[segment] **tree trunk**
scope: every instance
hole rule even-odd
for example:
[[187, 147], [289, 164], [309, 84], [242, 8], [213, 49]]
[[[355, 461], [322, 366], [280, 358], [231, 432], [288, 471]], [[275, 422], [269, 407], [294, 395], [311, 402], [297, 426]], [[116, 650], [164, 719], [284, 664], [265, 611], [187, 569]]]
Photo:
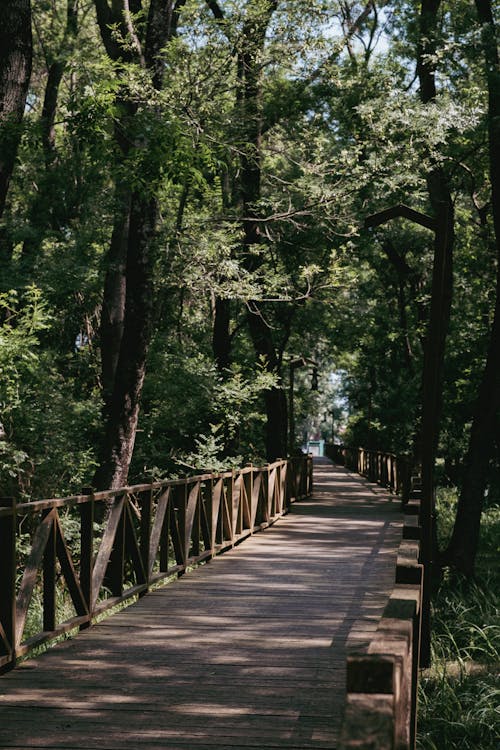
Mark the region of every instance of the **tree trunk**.
[[4, 0], [1, 11], [0, 40], [0, 220], [3, 215], [10, 180], [14, 165], [21, 133], [20, 126], [23, 116], [31, 73], [32, 59], [31, 9], [30, 0]]
[[[436, 166], [427, 177], [428, 192], [436, 222], [430, 312], [424, 347], [424, 361], [422, 379], [422, 412], [420, 446], [422, 485], [422, 499], [420, 509], [420, 522], [422, 527], [421, 548], [421, 561], [425, 567], [422, 610], [423, 614], [420, 666], [428, 666], [430, 662], [430, 606], [431, 584], [434, 572], [437, 549], [435, 525], [434, 474], [435, 459], [439, 436], [442, 405], [443, 376], [445, 348], [451, 309], [453, 278], [452, 272], [454, 237], [454, 214], [447, 176], [441, 166]], [[435, 77], [439, 0], [423, 0], [421, 5], [420, 24], [420, 37], [417, 58], [417, 69], [420, 85], [420, 96], [423, 103], [429, 103], [436, 98]]]
[[[434, 461], [439, 437], [439, 423], [442, 407], [443, 370], [446, 338], [448, 330], [452, 301], [453, 279], [454, 211], [447, 177], [442, 167], [437, 165], [427, 177], [428, 192], [436, 222], [430, 312], [424, 348], [424, 364], [422, 382], [423, 401], [422, 406], [421, 452], [424, 489], [429, 498], [433, 492]], [[441, 0], [423, 0], [421, 7], [420, 24], [420, 39], [417, 64], [421, 100], [425, 105], [436, 98], [435, 75], [436, 35], [438, 26], [437, 15]]]
[[104, 414], [109, 417], [124, 327], [127, 281], [127, 251], [128, 245], [131, 197], [128, 187], [120, 184], [115, 187], [116, 204], [113, 230], [108, 253], [101, 314], [100, 328], [101, 374], [104, 405]]
[[231, 345], [230, 322], [231, 318], [230, 313], [231, 308], [229, 299], [216, 297], [214, 308], [214, 317], [212, 341], [212, 346], [214, 358], [219, 372], [222, 377], [227, 376], [227, 371], [231, 363]]
[[94, 477], [94, 484], [98, 489], [122, 487], [126, 484], [135, 441], [140, 402], [153, 323], [153, 259], [152, 247], [155, 234], [158, 208], [156, 198], [146, 199], [137, 193], [132, 196], [126, 272], [126, 301], [122, 335], [113, 388], [109, 401], [109, 412], [100, 465]]
[[23, 243], [21, 258], [21, 269], [24, 284], [29, 284], [33, 282], [35, 277], [35, 269], [39, 252], [44, 236], [49, 228], [56, 229], [60, 226], [60, 217], [55, 214], [59, 207], [50, 204], [50, 172], [56, 159], [55, 129], [54, 124], [60, 86], [66, 63], [62, 60], [56, 60], [50, 65], [46, 83], [42, 113], [40, 120], [42, 146], [44, 154], [46, 175], [41, 188], [34, 194], [29, 213], [31, 231]]
[[[243, 28], [243, 45], [239, 57], [239, 92], [244, 142], [242, 150], [239, 186], [239, 197], [242, 209], [245, 252], [244, 256], [246, 269], [254, 273], [262, 263], [261, 259], [252, 253], [252, 248], [262, 243], [257, 214], [257, 204], [261, 197], [261, 154], [262, 120], [260, 97], [260, 84], [261, 68], [259, 58], [264, 47], [266, 31], [277, 5], [275, 1], [264, 4], [257, 21], [249, 7], [249, 17]], [[279, 386], [267, 390], [264, 394], [266, 413], [266, 457], [270, 461], [287, 456], [287, 404], [285, 391]], [[278, 374], [278, 359], [271, 329], [264, 319], [257, 301], [249, 301], [247, 320], [252, 341], [257, 357], [264, 360], [269, 371]]]
[[500, 65], [497, 42], [497, 34], [490, 0], [475, 0], [479, 19], [482, 26], [482, 41], [488, 90], [488, 102], [489, 154], [493, 220], [497, 253], [497, 268], [496, 301], [490, 341], [485, 368], [474, 413], [464, 471], [464, 475], [452, 537], [442, 560], [469, 576], [473, 574], [480, 533], [480, 523], [489, 465], [494, 449], [500, 406], [500, 180], [498, 169], [500, 162]]
[[[237, 101], [240, 111], [240, 121], [241, 135], [239, 140], [240, 166], [232, 203], [240, 209], [244, 237], [243, 246], [243, 262], [245, 269], [254, 274], [263, 264], [262, 258], [253, 252], [255, 247], [263, 244], [264, 240], [259, 229], [258, 203], [261, 198], [261, 144], [263, 128], [262, 118], [261, 93], [262, 57], [268, 26], [277, 7], [277, 0], [249, 0], [246, 5], [246, 17], [243, 27], [237, 61]], [[264, 396], [266, 415], [265, 439], [267, 459], [271, 461], [287, 455], [287, 401], [285, 392], [280, 385], [265, 391]], [[264, 360], [267, 370], [279, 375], [279, 357], [271, 329], [264, 319], [257, 300], [249, 300], [246, 318], [256, 357]], [[224, 22], [224, 13], [220, 5], [214, 0], [205, 0], [218, 22]]]
[[78, 12], [76, 0], [68, 0], [66, 14], [66, 27], [59, 49], [49, 65], [40, 120], [41, 140], [45, 164], [45, 179], [33, 197], [30, 211], [31, 235], [24, 240], [21, 257], [23, 281], [26, 285], [34, 280], [37, 257], [47, 229], [58, 230], [68, 217], [61, 215], [60, 202], [53, 203], [50, 196], [53, 167], [57, 160], [55, 121], [61, 84], [67, 64], [68, 56], [78, 33]]
[[[117, 181], [116, 192], [118, 205], [108, 259], [108, 269], [105, 288], [101, 329], [101, 344], [110, 348], [101, 352], [106, 424], [99, 466], [94, 476], [94, 484], [98, 489], [117, 488], [126, 484], [135, 441], [142, 390], [152, 332], [154, 301], [154, 248], [158, 215], [157, 196], [151, 183], [142, 192], [130, 191], [130, 187]], [[116, 61], [134, 61], [149, 72], [153, 86], [159, 91], [162, 86], [165, 67], [161, 58], [162, 49], [176, 33], [179, 13], [186, 0], [151, 0], [142, 44], [134, 28], [129, 11], [134, 14], [141, 10], [140, 3], [115, 2], [110, 8], [106, 0], [94, 0], [103, 42], [110, 58]], [[115, 139], [123, 157], [134, 143], [134, 120], [137, 105], [124, 95], [120, 100], [122, 115], [119, 127], [115, 128]], [[131, 41], [123, 47], [111, 31], [112, 24], [124, 31], [123, 37]], [[154, 164], [152, 168], [151, 182], [158, 178], [160, 164]], [[146, 137], [140, 146], [147, 160], [149, 143]], [[123, 252], [126, 247], [125, 275], [123, 275]], [[157, 112], [151, 108], [151, 119], [157, 118]]]
[[[264, 399], [266, 411], [266, 430], [265, 434], [266, 454], [267, 461], [273, 461], [278, 458], [284, 458], [287, 454], [287, 428], [288, 414], [286, 394], [282, 386], [278, 385], [264, 392]], [[279, 376], [278, 362], [271, 329], [264, 319], [256, 303], [252, 303], [249, 307], [247, 314], [247, 321], [252, 341], [257, 357], [265, 362], [268, 370], [275, 373]]]
[[[47, 198], [47, 190], [41, 189], [34, 194], [30, 209], [30, 227], [31, 231], [24, 241], [21, 257], [21, 265], [24, 284], [29, 284], [34, 281], [36, 261], [43, 238], [49, 226], [56, 230], [60, 223], [55, 212], [59, 210], [59, 206], [49, 205]], [[45, 186], [50, 182], [50, 172], [56, 159], [56, 148], [54, 124], [60, 87], [66, 63], [63, 59], [53, 61], [49, 68], [43, 101], [42, 114], [40, 120], [42, 145], [45, 162]]]

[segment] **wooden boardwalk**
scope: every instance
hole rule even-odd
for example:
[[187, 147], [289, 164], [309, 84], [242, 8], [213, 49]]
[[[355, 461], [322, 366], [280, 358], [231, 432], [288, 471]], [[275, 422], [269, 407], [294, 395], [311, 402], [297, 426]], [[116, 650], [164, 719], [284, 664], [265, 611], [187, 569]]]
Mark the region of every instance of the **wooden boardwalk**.
[[315, 461], [313, 497], [295, 504], [290, 514], [271, 527], [163, 589], [154, 591], [130, 607], [0, 678], [0, 747], [15, 750], [38, 748], [121, 750], [214, 750], [335, 748], [344, 698], [345, 642], [353, 623], [362, 620], [367, 631], [374, 630], [393, 585], [396, 552], [401, 536], [402, 518], [398, 500], [341, 467], [333, 467], [326, 458]]

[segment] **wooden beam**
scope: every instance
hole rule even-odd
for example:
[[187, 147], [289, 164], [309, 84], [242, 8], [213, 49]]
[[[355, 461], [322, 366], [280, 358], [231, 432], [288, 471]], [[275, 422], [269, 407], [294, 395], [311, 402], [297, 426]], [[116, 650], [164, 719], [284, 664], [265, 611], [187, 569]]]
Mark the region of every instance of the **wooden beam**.
[[394, 218], [403, 217], [435, 232], [437, 228], [436, 219], [425, 214], [417, 211], [403, 204], [399, 204], [379, 212], [366, 217], [364, 221], [364, 228], [372, 228], [388, 222]]

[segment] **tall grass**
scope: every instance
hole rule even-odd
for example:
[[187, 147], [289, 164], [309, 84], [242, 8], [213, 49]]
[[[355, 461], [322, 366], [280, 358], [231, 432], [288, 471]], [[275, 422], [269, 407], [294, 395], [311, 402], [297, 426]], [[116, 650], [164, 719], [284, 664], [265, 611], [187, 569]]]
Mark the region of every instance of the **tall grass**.
[[[419, 734], [417, 746], [420, 750], [500, 750], [500, 624], [499, 617], [500, 572], [498, 561], [500, 538], [500, 508], [494, 507], [483, 511], [481, 538], [474, 582], [460, 579], [446, 571], [432, 601], [432, 666], [421, 675], [419, 698]], [[440, 545], [444, 546], [451, 532], [456, 507], [456, 493], [450, 490], [441, 490], [437, 497], [438, 535]]]

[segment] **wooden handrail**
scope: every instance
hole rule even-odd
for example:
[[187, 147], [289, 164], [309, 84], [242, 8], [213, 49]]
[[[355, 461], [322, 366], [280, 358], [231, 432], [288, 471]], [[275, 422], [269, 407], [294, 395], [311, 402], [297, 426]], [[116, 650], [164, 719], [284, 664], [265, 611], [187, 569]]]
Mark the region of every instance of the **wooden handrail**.
[[394, 587], [375, 634], [368, 636], [360, 624], [355, 625], [349, 636], [347, 645], [346, 686], [346, 707], [341, 731], [340, 750], [369, 750], [375, 747], [379, 750], [414, 750], [416, 741], [417, 697], [423, 610], [422, 593], [425, 573], [420, 554], [421, 529], [419, 523], [420, 492], [416, 487], [419, 480], [412, 480], [409, 458], [382, 451], [342, 448], [341, 458], [347, 467], [401, 495], [405, 514], [402, 536], [396, 563]]
[[346, 705], [341, 734], [340, 750], [368, 750], [375, 747], [382, 749], [413, 750], [415, 746], [421, 617], [423, 567], [418, 561], [418, 551], [419, 543], [403, 539], [398, 557], [395, 586], [376, 631], [367, 641], [366, 634], [357, 626], [350, 633], [347, 644]]
[[378, 483], [396, 493], [401, 495], [404, 505], [409, 501], [412, 490], [412, 463], [410, 457], [406, 455], [392, 453], [378, 450], [337, 445], [326, 445], [325, 454], [335, 462], [341, 464], [365, 477], [374, 483]]
[[[97, 615], [134, 597], [146, 594], [151, 586], [171, 577], [183, 575], [194, 565], [204, 562], [234, 546], [250, 535], [270, 525], [287, 512], [291, 503], [312, 493], [312, 456], [303, 456], [275, 462], [262, 467], [248, 467], [232, 471], [120, 488], [116, 490], [17, 504], [8, 497], [0, 500], [0, 673], [12, 669], [19, 658], [27, 654], [36, 646], [71, 630], [88, 627]], [[62, 596], [72, 613], [62, 618], [56, 604], [57, 595]], [[27, 626], [34, 603], [40, 614], [38, 627]]]

